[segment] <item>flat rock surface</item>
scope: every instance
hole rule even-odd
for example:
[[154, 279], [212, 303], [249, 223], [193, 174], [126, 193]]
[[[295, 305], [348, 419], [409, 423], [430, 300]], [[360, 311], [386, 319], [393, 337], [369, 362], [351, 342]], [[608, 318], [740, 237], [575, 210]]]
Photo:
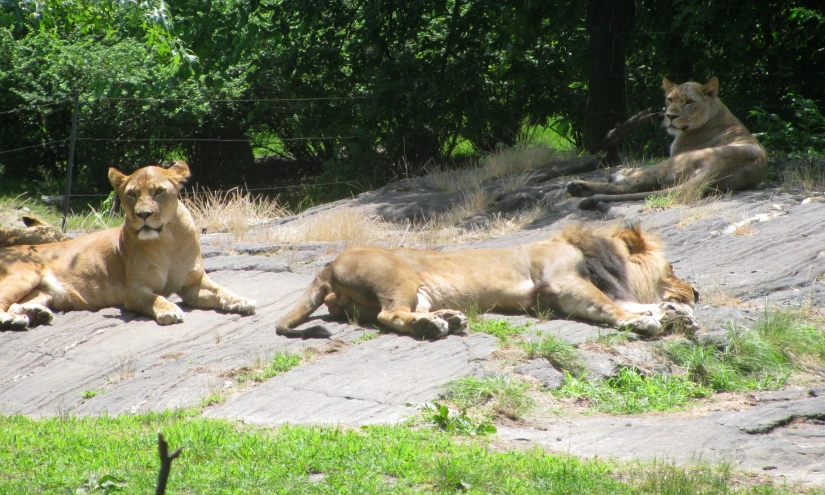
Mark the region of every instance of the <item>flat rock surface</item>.
[[[456, 335], [440, 341], [423, 342], [385, 332], [368, 339], [376, 331], [340, 323], [327, 325], [333, 332], [331, 339], [290, 339], [275, 335], [275, 322], [290, 309], [315, 275], [340, 250], [325, 243], [310, 243], [296, 247], [273, 243], [235, 243], [227, 236], [203, 236], [205, 264], [213, 280], [259, 302], [256, 315], [246, 317], [185, 308], [185, 323], [164, 327], [120, 308], [57, 314], [52, 324], [21, 332], [0, 332], [0, 412], [36, 416], [62, 414], [121, 414], [180, 407], [198, 407], [216, 393], [226, 400], [204, 407], [204, 415], [268, 425], [291, 423], [360, 425], [398, 422], [416, 413], [406, 405], [437, 399], [445, 384], [460, 376], [484, 374], [498, 340], [483, 334]], [[723, 329], [728, 321], [752, 322], [763, 304], [825, 306], [825, 202], [801, 203], [802, 195], [767, 189], [736, 194], [703, 208], [689, 206], [645, 212], [640, 202], [618, 204], [603, 211], [579, 212], [576, 198], [555, 203], [546, 215], [517, 233], [446, 249], [513, 246], [545, 238], [571, 222], [642, 221], [644, 226], [660, 235], [677, 273], [705, 292], [719, 290], [736, 301], [728, 306], [712, 301], [697, 307], [697, 317], [708, 331]], [[517, 442], [521, 439], [580, 455], [675, 459], [680, 462], [729, 459], [745, 468], [823, 483], [824, 429], [811, 421], [825, 417], [825, 402], [815, 396], [766, 402], [740, 413], [720, 413], [698, 418], [665, 415], [654, 417], [553, 417], [533, 428], [500, 428], [500, 438]], [[353, 199], [327, 208], [351, 204], [390, 218], [416, 217], [416, 190]], [[577, 346], [615, 331], [583, 322], [510, 317], [517, 322], [531, 321], [539, 332], [549, 332]], [[311, 357], [288, 372], [259, 384], [235, 380], [243, 370], [269, 360], [276, 351], [304, 352], [312, 347]], [[750, 235], [733, 236], [727, 229], [731, 224], [766, 213]], [[455, 197], [430, 193], [418, 209], [444, 210]], [[552, 191], [561, 181], [535, 185]], [[312, 318], [325, 318], [323, 309]]]

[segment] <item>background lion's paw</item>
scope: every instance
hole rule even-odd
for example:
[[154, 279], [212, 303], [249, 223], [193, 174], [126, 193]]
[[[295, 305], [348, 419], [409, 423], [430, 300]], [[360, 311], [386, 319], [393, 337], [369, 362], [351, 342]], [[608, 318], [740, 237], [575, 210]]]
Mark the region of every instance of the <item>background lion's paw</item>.
[[175, 304], [170, 303], [169, 307], [156, 311], [155, 318], [156, 322], [161, 325], [168, 325], [184, 322], [184, 315], [182, 310]]
[[24, 304], [14, 304], [10, 306], [9, 313], [16, 316], [23, 315], [27, 316], [29, 326], [34, 327], [43, 324], [50, 323], [53, 319], [54, 315], [50, 309], [41, 304], [26, 303]]
[[454, 310], [442, 310], [434, 312], [436, 316], [444, 320], [448, 323], [448, 329], [449, 333], [461, 332], [467, 329], [468, 325], [468, 318], [462, 312]]
[[249, 315], [254, 314], [256, 309], [256, 300], [243, 298], [231, 299], [228, 298], [221, 301], [221, 308], [225, 311]]
[[575, 197], [582, 197], [587, 189], [586, 186], [579, 181], [570, 181], [566, 183], [566, 189], [569, 194]]

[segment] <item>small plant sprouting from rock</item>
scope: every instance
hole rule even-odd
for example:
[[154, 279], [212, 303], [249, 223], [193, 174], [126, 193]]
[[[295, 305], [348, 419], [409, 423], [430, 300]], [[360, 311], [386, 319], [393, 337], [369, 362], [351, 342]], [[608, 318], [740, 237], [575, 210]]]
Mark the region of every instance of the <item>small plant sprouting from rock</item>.
[[579, 376], [584, 373], [586, 367], [579, 353], [575, 347], [568, 343], [563, 341], [552, 335], [548, 334], [537, 337], [520, 343], [521, 347], [527, 352], [529, 359], [542, 357], [548, 360], [556, 369], [568, 372], [572, 375]]
[[521, 325], [513, 325], [506, 320], [502, 319], [476, 317], [471, 323], [471, 327], [473, 331], [489, 334], [497, 337], [502, 344], [506, 344], [510, 343], [512, 337], [518, 336], [529, 329], [529, 324]]
[[495, 433], [497, 430], [493, 424], [487, 420], [474, 421], [466, 415], [466, 410], [458, 411], [452, 410], [436, 401], [425, 403], [423, 410], [423, 416], [430, 424], [447, 432], [474, 436], [482, 434]]
[[516, 419], [520, 418], [534, 405], [534, 400], [527, 392], [529, 385], [523, 382], [517, 381], [506, 375], [494, 374], [482, 378], [468, 377], [460, 378], [448, 384], [442, 398], [453, 402], [460, 407], [465, 408], [473, 406], [483, 406], [489, 404], [492, 410], [505, 416]]
[[243, 374], [237, 377], [238, 383], [243, 383], [250, 380], [258, 382], [262, 382], [275, 376], [285, 373], [294, 367], [300, 364], [304, 359], [304, 355], [291, 352], [287, 349], [283, 349], [275, 352], [275, 353], [265, 367], [259, 371], [255, 371]]

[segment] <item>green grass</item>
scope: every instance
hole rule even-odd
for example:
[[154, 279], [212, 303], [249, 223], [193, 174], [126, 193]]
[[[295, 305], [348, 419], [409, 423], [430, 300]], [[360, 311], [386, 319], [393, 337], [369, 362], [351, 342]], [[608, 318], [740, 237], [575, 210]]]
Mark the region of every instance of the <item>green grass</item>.
[[353, 340], [353, 344], [358, 344], [372, 340], [378, 337], [378, 332], [364, 332], [362, 335]]
[[655, 411], [665, 411], [683, 408], [693, 399], [708, 397], [712, 392], [709, 388], [691, 381], [683, 376], [656, 373], [646, 377], [631, 368], [619, 369], [618, 375], [599, 382], [593, 382], [566, 374], [563, 386], [555, 393], [561, 397], [588, 398], [593, 401], [596, 410], [613, 414], [634, 414]]
[[157, 432], [162, 430], [171, 448], [185, 447], [172, 466], [167, 493], [227, 494], [410, 494], [414, 493], [635, 495], [682, 494], [742, 494], [783, 495], [800, 491], [762, 485], [752, 488], [734, 486], [729, 470], [700, 468], [690, 469], [660, 464], [624, 467], [600, 460], [581, 460], [567, 455], [553, 455], [540, 449], [500, 452], [490, 449], [485, 440], [472, 437], [457, 438], [433, 428], [414, 429], [401, 426], [378, 426], [352, 430], [334, 427], [285, 426], [271, 430], [252, 427], [226, 421], [193, 417], [191, 412], [179, 411], [140, 415], [54, 418], [35, 420], [20, 416], [0, 417], [0, 465], [0, 493], [20, 495], [76, 493], [82, 487], [97, 488], [102, 494], [107, 484], [112, 492], [125, 495], [153, 493], [158, 471]]
[[750, 330], [730, 325], [727, 332], [728, 344], [722, 349], [690, 343], [675, 343], [666, 349], [673, 363], [685, 368], [691, 379], [716, 391], [770, 390], [780, 388], [795, 369], [809, 365], [820, 367], [825, 363], [825, 334], [811, 322], [807, 321], [797, 313], [780, 311], [764, 313]]
[[676, 203], [673, 197], [669, 194], [652, 194], [645, 199], [644, 210], [656, 210], [667, 209], [673, 207]]
[[98, 390], [90, 389], [92, 390], [86, 390], [81, 393], [81, 397], [85, 399], [90, 399], [102, 393], [102, 391]]
[[447, 384], [443, 398], [452, 402], [462, 408], [489, 405], [493, 411], [511, 418], [520, 418], [533, 406], [534, 402], [527, 392], [529, 384], [514, 380], [506, 375], [497, 374], [486, 376], [482, 378], [467, 377], [461, 378]]
[[524, 341], [519, 344], [528, 354], [528, 358], [533, 359], [538, 357], [542, 357], [548, 360], [556, 369], [566, 371], [575, 376], [581, 375], [587, 369], [579, 353], [575, 347], [568, 343], [563, 341], [552, 335], [541, 335], [534, 339]]
[[239, 383], [243, 383], [250, 380], [258, 382], [262, 382], [274, 377], [285, 373], [294, 367], [299, 365], [304, 359], [304, 355], [291, 352], [287, 349], [276, 351], [266, 366], [261, 370], [240, 375], [236, 378]]
[[518, 325], [513, 325], [506, 320], [501, 319], [478, 317], [471, 317], [471, 327], [473, 331], [489, 334], [497, 337], [502, 344], [508, 344], [514, 336], [520, 335], [529, 329], [530, 324]]

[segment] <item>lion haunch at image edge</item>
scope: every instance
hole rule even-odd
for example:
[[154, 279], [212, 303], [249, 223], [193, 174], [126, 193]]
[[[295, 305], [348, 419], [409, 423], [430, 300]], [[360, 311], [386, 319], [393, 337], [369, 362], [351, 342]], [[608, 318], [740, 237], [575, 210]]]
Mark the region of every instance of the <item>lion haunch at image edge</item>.
[[516, 312], [550, 309], [562, 315], [629, 329], [646, 336], [656, 336], [672, 321], [678, 321], [686, 330], [698, 329], [691, 307], [698, 301], [698, 294], [692, 286], [678, 278], [665, 258], [658, 241], [638, 225], [628, 228], [618, 226], [594, 228], [573, 225], [547, 240], [511, 248], [440, 251], [412, 249], [390, 249], [368, 246], [350, 248], [340, 255], [316, 277], [292, 310], [277, 323], [277, 333], [291, 337], [328, 336], [329, 332], [321, 324], [297, 329], [323, 303], [333, 317], [355, 317], [362, 321], [375, 321], [397, 332], [418, 337], [438, 338], [467, 329], [468, 320], [462, 312], [471, 307]]
[[92, 310], [121, 305], [127, 309], [151, 317], [161, 325], [183, 322], [184, 315], [179, 307], [164, 297], [173, 293], [178, 294], [186, 305], [199, 308], [209, 308], [244, 314], [255, 313], [255, 301], [238, 296], [210, 280], [203, 269], [198, 231], [189, 212], [179, 200], [179, 193], [191, 173], [186, 162], [177, 161], [168, 169], [155, 166], [140, 168], [131, 175], [126, 175], [113, 168], [109, 169], [109, 179], [121, 201], [125, 212], [125, 220], [122, 226], [51, 244], [14, 246], [0, 249], [0, 329], [21, 329], [52, 321], [52, 310]]
[[665, 78], [663, 84], [666, 100], [664, 125], [675, 138], [670, 148], [670, 158], [660, 163], [645, 167], [622, 169], [612, 175], [609, 182], [571, 181], [567, 183], [567, 190], [572, 196], [586, 197], [578, 206], [583, 209], [591, 209], [601, 202], [612, 202], [644, 199], [655, 192], [665, 194], [681, 187], [695, 187], [707, 191], [738, 191], [756, 187], [765, 176], [768, 165], [767, 154], [758, 141], [718, 98], [719, 81], [715, 77], [703, 85], [692, 81], [677, 85]]

